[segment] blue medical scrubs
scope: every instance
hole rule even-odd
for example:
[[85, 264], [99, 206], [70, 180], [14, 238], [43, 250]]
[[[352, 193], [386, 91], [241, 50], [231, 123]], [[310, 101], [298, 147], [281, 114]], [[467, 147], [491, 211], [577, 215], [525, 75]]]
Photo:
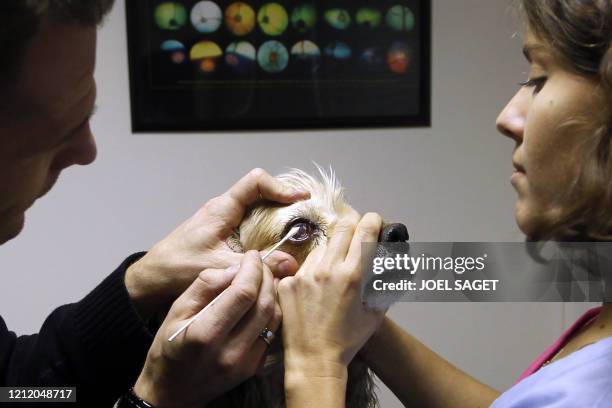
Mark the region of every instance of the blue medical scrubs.
[[587, 346], [555, 362], [540, 369], [533, 374], [521, 381], [504, 393], [492, 404], [490, 408], [591, 408], [612, 408], [612, 336]]

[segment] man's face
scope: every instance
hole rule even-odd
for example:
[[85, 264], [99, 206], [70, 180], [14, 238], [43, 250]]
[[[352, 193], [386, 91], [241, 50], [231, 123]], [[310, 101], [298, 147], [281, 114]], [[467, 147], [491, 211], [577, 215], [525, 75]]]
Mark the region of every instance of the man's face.
[[79, 26], [48, 24], [35, 36], [25, 52], [10, 100], [0, 101], [0, 106], [7, 106], [9, 112], [0, 124], [0, 244], [18, 235], [24, 224], [25, 212], [35, 201], [51, 189], [63, 169], [75, 164], [86, 165], [94, 161], [96, 156], [96, 146], [89, 124], [96, 97], [96, 88], [93, 76], [95, 63], [96, 29]]

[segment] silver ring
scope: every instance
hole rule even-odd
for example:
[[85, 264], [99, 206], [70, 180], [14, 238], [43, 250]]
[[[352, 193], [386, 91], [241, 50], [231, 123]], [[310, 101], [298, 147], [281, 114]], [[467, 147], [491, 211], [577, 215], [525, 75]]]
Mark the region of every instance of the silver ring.
[[269, 347], [271, 346], [271, 342], [274, 340], [275, 336], [273, 332], [268, 328], [266, 327], [260, 332], [259, 336], [267, 345]]

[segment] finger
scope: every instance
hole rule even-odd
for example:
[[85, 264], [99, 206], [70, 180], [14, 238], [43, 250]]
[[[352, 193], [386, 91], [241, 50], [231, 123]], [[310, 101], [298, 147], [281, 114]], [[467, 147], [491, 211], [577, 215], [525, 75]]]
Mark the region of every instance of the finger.
[[279, 305], [275, 311], [274, 315], [266, 327], [272, 331], [274, 336], [270, 342], [270, 346], [258, 335], [249, 352], [249, 358], [255, 361], [259, 358], [258, 368], [263, 368], [263, 367], [269, 352], [273, 346], [275, 351], [278, 346], [277, 342], [282, 342], [281, 323], [282, 325], [282, 313]]
[[353, 236], [345, 262], [349, 263], [354, 267], [361, 262], [362, 250], [362, 244], [368, 242], [374, 243], [378, 241], [378, 237], [383, 224], [382, 217], [376, 213], [367, 213], [359, 222], [356, 228], [355, 234]]
[[217, 235], [224, 240], [231, 234], [234, 228], [238, 226], [244, 215], [246, 208], [233, 198], [224, 194], [211, 199], [197, 212], [192, 221], [197, 227], [193, 229], [203, 236]]
[[[269, 255], [264, 262], [268, 266], [275, 277], [281, 278], [294, 275], [297, 271], [299, 266], [295, 258], [286, 252], [279, 251], [275, 251]], [[228, 268], [233, 265], [239, 265], [244, 255], [243, 253], [235, 253], [237, 252], [227, 251], [213, 251], [207, 255], [206, 262], [218, 269]], [[260, 251], [261, 256], [265, 255], [268, 251]]]
[[228, 268], [235, 265], [239, 266], [241, 263], [244, 256], [244, 253], [235, 252], [229, 249], [217, 249], [202, 254], [201, 259], [197, 259], [197, 261], [204, 263], [218, 269], [223, 269]]
[[[276, 294], [274, 288], [274, 279], [269, 269], [264, 268], [262, 284], [258, 299], [256, 304], [235, 327], [229, 335], [230, 343], [229, 348], [234, 348], [240, 353], [246, 353], [253, 347], [259, 348], [261, 352], [265, 351], [265, 347], [256, 347], [266, 344], [259, 336], [263, 329], [267, 328], [273, 331], [276, 329], [269, 326], [273, 321], [276, 310]], [[257, 340], [262, 344], [255, 344]]]
[[280, 328], [282, 320], [282, 312], [279, 306], [275, 311], [273, 316], [270, 320], [265, 327], [272, 331], [274, 337], [270, 341], [270, 347], [260, 336], [261, 331], [259, 332], [251, 345], [249, 352], [252, 356], [253, 360], [257, 360], [259, 356], [265, 356], [271, 347], [277, 342], [282, 342], [282, 336], [280, 332]]
[[207, 305], [226, 288], [230, 285], [238, 270], [237, 266], [224, 269], [207, 269], [199, 273], [197, 277], [193, 282], [174, 303], [168, 314], [174, 319], [183, 320], [190, 318], [197, 313]]
[[324, 261], [332, 262], [336, 260], [344, 260], [346, 256], [355, 230], [360, 218], [358, 213], [351, 208], [347, 213], [342, 215], [337, 221], [333, 229], [332, 235], [327, 244], [327, 252]]
[[222, 236], [229, 234], [231, 230], [239, 225], [243, 217], [247, 207], [261, 199], [265, 199], [286, 204], [309, 198], [311, 194], [306, 191], [296, 190], [284, 184], [261, 169], [254, 169], [241, 179], [225, 193], [208, 201], [195, 218], [204, 217], [202, 223], [210, 230], [219, 230]]
[[[280, 251], [274, 251], [268, 256], [264, 262], [270, 269], [274, 277], [281, 278], [294, 275], [297, 271], [299, 267], [298, 263], [293, 256], [284, 252]], [[261, 251], [260, 255], [265, 255], [268, 251]]]
[[[321, 244], [311, 251], [307, 256], [303, 263], [299, 269], [294, 276], [303, 276], [313, 274], [317, 272], [320, 264], [322, 260], [325, 256], [327, 252], [327, 244]], [[289, 279], [288, 277], [284, 279]]]
[[302, 199], [306, 199], [310, 197], [310, 193], [306, 191], [296, 190], [282, 183], [277, 179], [268, 174], [265, 170], [259, 169], [254, 169], [240, 180], [224, 194], [236, 200], [242, 207], [246, 208], [261, 198], [286, 204], [289, 204]]
[[282, 363], [282, 353], [278, 353], [271, 355], [272, 350], [277, 350], [278, 345], [275, 345], [276, 342], [282, 342], [282, 335], [280, 330], [282, 319], [282, 314], [279, 307], [270, 322], [265, 326], [272, 331], [274, 336], [270, 343], [270, 346], [258, 335], [253, 344], [252, 344], [245, 357], [246, 361], [257, 362], [255, 371], [259, 372], [266, 367], [266, 364], [271, 364], [273, 365]]
[[211, 308], [210, 310], [192, 324], [193, 330], [203, 334], [213, 327], [218, 338], [225, 338], [227, 335], [253, 306], [257, 300], [262, 280], [263, 263], [257, 251], [250, 251], [245, 254], [235, 277], [226, 291]]

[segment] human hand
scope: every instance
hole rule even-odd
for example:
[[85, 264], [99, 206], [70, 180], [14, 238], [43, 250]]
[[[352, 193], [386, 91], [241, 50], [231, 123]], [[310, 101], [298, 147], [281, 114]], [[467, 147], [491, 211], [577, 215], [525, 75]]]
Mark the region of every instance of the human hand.
[[[281, 320], [281, 313], [277, 302], [273, 276], [256, 251], [249, 251], [244, 255], [240, 267], [226, 270], [208, 270], [201, 272], [193, 283], [174, 303], [159, 330], [149, 351], [145, 365], [134, 388], [135, 393], [141, 398], [159, 408], [174, 407], [201, 407], [215, 398], [233, 388], [256, 373], [263, 360], [268, 345], [258, 336], [265, 327], [276, 332]], [[216, 303], [171, 342], [167, 339], [188, 320], [203, 308], [231, 283], [229, 288]]]
[[361, 243], [366, 242], [376, 242], [382, 225], [382, 219], [378, 214], [368, 213], [360, 221], [358, 214], [353, 211], [339, 220], [327, 245], [316, 248], [307, 258], [295, 276], [282, 279], [278, 285], [278, 294], [283, 316], [283, 343], [285, 354], [286, 382], [294, 374], [300, 377], [307, 376], [344, 376], [347, 366], [361, 347], [374, 332], [384, 317], [384, 313], [367, 310], [361, 300], [361, 268], [362, 252]]
[[[141, 315], [145, 319], [167, 307], [195, 278], [205, 268], [223, 269], [240, 263], [243, 255], [233, 251], [226, 242], [233, 229], [239, 225], [248, 206], [260, 199], [265, 199], [287, 204], [310, 197], [309, 192], [292, 190], [261, 169], [254, 169], [223, 194], [210, 200], [193, 216], [182, 224], [167, 237], [158, 243], [142, 258], [131, 266], [126, 272], [125, 283], [131, 298]], [[278, 277], [286, 276], [294, 273], [298, 267], [297, 263], [290, 255], [275, 251], [266, 261], [273, 274]]]

